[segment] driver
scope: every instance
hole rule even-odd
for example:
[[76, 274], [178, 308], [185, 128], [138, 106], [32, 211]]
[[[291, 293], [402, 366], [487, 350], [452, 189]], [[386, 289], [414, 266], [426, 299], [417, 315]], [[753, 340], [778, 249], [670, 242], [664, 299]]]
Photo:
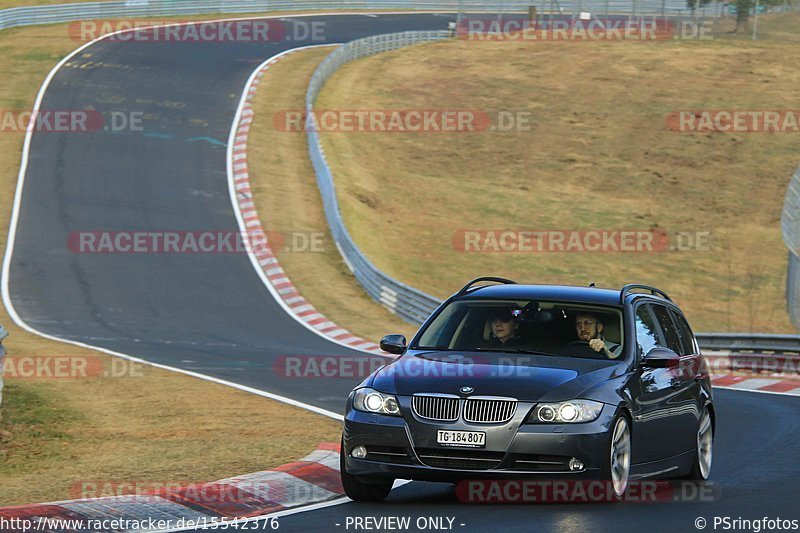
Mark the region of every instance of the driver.
[[496, 310], [489, 315], [489, 321], [491, 328], [490, 337], [486, 344], [487, 347], [518, 347], [521, 339], [518, 334], [519, 322], [510, 308], [501, 308]]
[[590, 348], [597, 352], [601, 352], [606, 355], [609, 359], [615, 359], [619, 357], [622, 350], [622, 346], [605, 340], [602, 334], [604, 327], [603, 323], [597, 315], [581, 312], [576, 315], [575, 320], [576, 334], [580, 340], [588, 342]]

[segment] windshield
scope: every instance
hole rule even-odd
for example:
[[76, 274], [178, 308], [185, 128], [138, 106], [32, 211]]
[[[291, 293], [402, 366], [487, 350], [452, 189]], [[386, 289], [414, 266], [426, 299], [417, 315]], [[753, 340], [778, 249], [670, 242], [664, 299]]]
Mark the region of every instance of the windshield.
[[558, 302], [515, 300], [464, 299], [453, 301], [423, 330], [414, 349], [535, 353], [550, 355], [610, 360], [619, 358], [623, 352], [623, 336], [622, 315], [620, 309]]

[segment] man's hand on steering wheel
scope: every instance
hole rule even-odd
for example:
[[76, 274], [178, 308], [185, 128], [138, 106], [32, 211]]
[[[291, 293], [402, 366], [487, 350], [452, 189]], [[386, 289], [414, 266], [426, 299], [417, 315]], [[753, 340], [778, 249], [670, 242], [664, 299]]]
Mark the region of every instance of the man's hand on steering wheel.
[[588, 344], [590, 348], [592, 348], [596, 352], [607, 352], [606, 346], [603, 340], [597, 338], [589, 340]]

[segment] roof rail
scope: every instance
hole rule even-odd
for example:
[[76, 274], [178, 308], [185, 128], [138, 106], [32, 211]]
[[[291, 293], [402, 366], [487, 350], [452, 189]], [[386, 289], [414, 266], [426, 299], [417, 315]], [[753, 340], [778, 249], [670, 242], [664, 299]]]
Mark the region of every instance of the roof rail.
[[657, 288], [648, 285], [638, 284], [627, 284], [621, 289], [620, 294], [620, 304], [624, 303], [625, 298], [628, 293], [635, 289], [641, 289], [650, 291], [650, 295], [659, 295], [669, 301], [673, 300], [663, 291]]
[[[477, 283], [487, 281], [491, 282], [495, 282], [503, 284], [516, 284], [516, 282], [505, 278], [495, 277], [479, 277], [469, 282], [461, 288], [457, 294], [457, 297], [467, 293], [472, 286]], [[477, 287], [476, 290], [482, 287]]]

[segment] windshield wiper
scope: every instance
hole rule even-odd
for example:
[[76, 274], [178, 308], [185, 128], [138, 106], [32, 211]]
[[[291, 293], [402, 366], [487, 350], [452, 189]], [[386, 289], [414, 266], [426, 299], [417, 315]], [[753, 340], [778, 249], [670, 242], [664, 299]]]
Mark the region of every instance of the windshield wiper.
[[539, 355], [552, 356], [557, 357], [558, 355], [547, 352], [520, 347], [506, 349], [504, 348], [495, 348], [489, 347], [485, 348], [479, 347], [474, 349], [477, 351], [486, 351], [508, 353], [522, 353], [535, 355]]
[[443, 351], [450, 351], [450, 348], [447, 346], [438, 346], [434, 347], [426, 346], [414, 346], [409, 349], [418, 350]]

